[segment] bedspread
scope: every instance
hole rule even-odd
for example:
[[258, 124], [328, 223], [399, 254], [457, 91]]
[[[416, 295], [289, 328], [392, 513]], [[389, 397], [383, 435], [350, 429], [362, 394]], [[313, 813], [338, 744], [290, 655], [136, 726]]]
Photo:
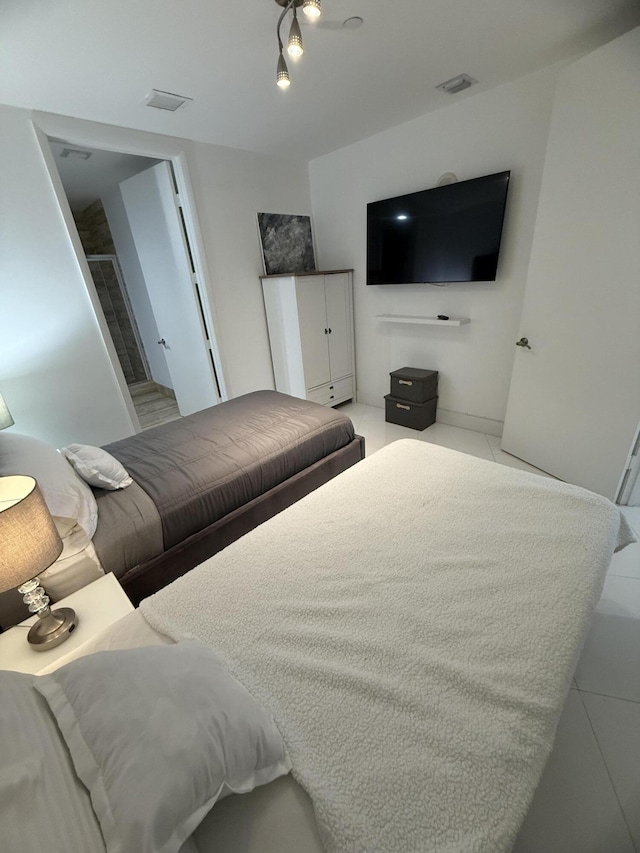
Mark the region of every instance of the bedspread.
[[164, 549], [168, 549], [349, 443], [354, 439], [353, 423], [334, 409], [272, 391], [257, 391], [106, 446], [106, 450], [116, 457], [152, 500], [160, 517]]
[[311, 795], [326, 850], [344, 853], [503, 853], [511, 848], [553, 744], [556, 725], [612, 552], [634, 539], [615, 505], [586, 490], [418, 441], [397, 441], [337, 477], [140, 605], [150, 626], [176, 639], [192, 635], [212, 645], [232, 672], [273, 715], [291, 754], [294, 776]]

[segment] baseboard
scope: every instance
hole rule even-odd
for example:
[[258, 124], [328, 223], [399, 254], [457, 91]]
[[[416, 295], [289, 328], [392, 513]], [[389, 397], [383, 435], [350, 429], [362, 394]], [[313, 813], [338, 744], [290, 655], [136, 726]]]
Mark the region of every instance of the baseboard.
[[[436, 421], [450, 425], [481, 432], [485, 434], [501, 437], [503, 430], [503, 422], [501, 421], [459, 412], [438, 408], [436, 414]], [[384, 400], [378, 396], [358, 392], [357, 402], [378, 408], [384, 408]]]
[[438, 408], [436, 414], [436, 421], [450, 425], [481, 432], [485, 434], [501, 437], [504, 425], [502, 421], [487, 418]]

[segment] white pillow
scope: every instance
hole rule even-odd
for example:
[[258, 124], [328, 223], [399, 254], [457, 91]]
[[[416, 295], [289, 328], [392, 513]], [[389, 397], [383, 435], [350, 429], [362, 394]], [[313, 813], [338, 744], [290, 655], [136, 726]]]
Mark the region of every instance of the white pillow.
[[0, 436], [0, 476], [19, 474], [32, 476], [36, 479], [52, 517], [63, 541], [79, 523], [90, 540], [93, 536], [97, 527], [98, 513], [97, 504], [92, 491], [76, 473], [67, 460], [53, 447], [37, 439], [24, 435], [4, 431]]
[[36, 689], [45, 698], [69, 750], [78, 778], [86, 785], [109, 853], [176, 853], [224, 792], [244, 793], [289, 772], [291, 765], [284, 743], [270, 716], [223, 667], [214, 652], [200, 642], [184, 642], [173, 645], [98, 652], [79, 659], [33, 681]]
[[124, 488], [132, 484], [133, 480], [126, 470], [118, 460], [102, 448], [79, 444], [71, 444], [60, 451], [72, 465], [78, 475], [90, 485], [109, 490], [114, 490]]

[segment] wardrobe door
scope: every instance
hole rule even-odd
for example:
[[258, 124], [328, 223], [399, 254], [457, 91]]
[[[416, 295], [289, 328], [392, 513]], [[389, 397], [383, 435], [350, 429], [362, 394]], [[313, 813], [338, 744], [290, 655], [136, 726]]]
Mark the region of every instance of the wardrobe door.
[[321, 275], [296, 277], [296, 293], [302, 355], [306, 388], [310, 389], [327, 382], [331, 379], [329, 356], [329, 338], [325, 297], [325, 276]]
[[331, 380], [336, 380], [353, 373], [353, 356], [351, 282], [349, 273], [335, 273], [324, 276], [327, 312], [328, 336], [329, 345], [330, 375]]

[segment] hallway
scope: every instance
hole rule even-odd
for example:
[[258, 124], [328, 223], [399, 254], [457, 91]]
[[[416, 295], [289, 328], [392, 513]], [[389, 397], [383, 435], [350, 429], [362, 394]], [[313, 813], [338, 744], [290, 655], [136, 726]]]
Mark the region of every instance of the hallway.
[[129, 389], [136, 412], [143, 430], [177, 419], [181, 416], [175, 398], [162, 391], [153, 381], [144, 381], [130, 385]]

